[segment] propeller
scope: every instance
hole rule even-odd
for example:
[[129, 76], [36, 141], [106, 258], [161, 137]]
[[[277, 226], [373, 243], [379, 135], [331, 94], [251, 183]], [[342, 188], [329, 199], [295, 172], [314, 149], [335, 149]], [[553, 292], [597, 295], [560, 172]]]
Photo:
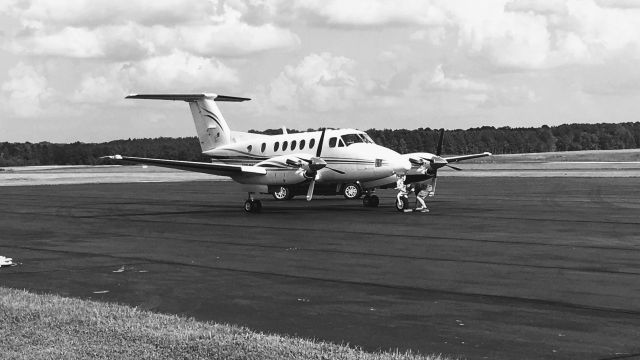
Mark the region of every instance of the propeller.
[[340, 174], [345, 174], [345, 172], [327, 166], [327, 163], [321, 157], [326, 128], [323, 128], [316, 151], [315, 157], [308, 158], [302, 158], [298, 157], [298, 161], [290, 159], [286, 160], [287, 165], [294, 167], [298, 167], [297, 173], [311, 180], [309, 186], [307, 193], [307, 201], [312, 201], [316, 180], [318, 180], [318, 171], [324, 168], [328, 169]]
[[321, 169], [326, 167], [326, 162], [318, 157], [313, 157], [309, 159], [297, 158], [300, 160], [296, 161], [289, 159], [286, 160], [287, 165], [292, 166], [298, 166], [296, 173], [301, 175], [308, 179], [311, 179], [309, 187], [307, 193], [307, 201], [311, 201], [312, 198], [316, 180], [318, 177], [318, 171]]
[[453, 169], [457, 171], [462, 171], [462, 169], [458, 167], [450, 165], [445, 158], [441, 157], [443, 145], [444, 133], [444, 128], [440, 129], [438, 141], [435, 154], [436, 155], [429, 159], [422, 159], [422, 163], [420, 165], [419, 171], [423, 173], [427, 173], [433, 175], [431, 185], [431, 191], [430, 195], [434, 195], [437, 181], [437, 173], [438, 169], [446, 166]]
[[[440, 131], [439, 138], [436, 150], [436, 155], [438, 159], [444, 161], [440, 167], [447, 165], [447, 161], [440, 156], [442, 152], [443, 141], [444, 135], [444, 128], [441, 128]], [[431, 181], [431, 190], [429, 194], [431, 196], [435, 195], [435, 191], [437, 182], [437, 171], [438, 167], [433, 167], [433, 177]], [[431, 163], [432, 161], [431, 167], [435, 164], [434, 160], [432, 158]], [[461, 169], [453, 167], [454, 169], [461, 170]]]
[[[317, 172], [316, 172], [310, 182], [310, 184], [307, 193], [306, 199], [307, 201], [311, 201], [313, 197], [313, 194], [316, 180], [317, 176]], [[316, 152], [316, 157], [314, 158], [320, 159], [321, 154], [324, 141], [325, 131], [326, 133], [326, 128], [323, 128], [321, 134]], [[322, 161], [325, 163], [325, 168], [326, 166], [326, 162]]]
[[435, 156], [428, 160], [429, 164], [428, 168], [427, 165], [426, 159], [423, 159], [421, 166], [423, 172], [427, 172], [434, 175], [434, 180], [437, 176], [437, 170], [442, 167], [448, 167], [453, 169], [457, 171], [462, 171], [462, 169], [458, 167], [450, 165], [447, 160], [442, 157], [441, 156], [443, 144], [444, 133], [444, 129], [440, 129], [439, 137], [437, 146]]

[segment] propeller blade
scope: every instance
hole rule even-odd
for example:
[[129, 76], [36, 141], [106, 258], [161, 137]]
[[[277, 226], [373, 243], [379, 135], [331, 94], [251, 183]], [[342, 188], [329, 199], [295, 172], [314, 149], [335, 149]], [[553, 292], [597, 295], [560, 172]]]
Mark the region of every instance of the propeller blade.
[[315, 179], [312, 179], [309, 186], [306, 198], [307, 201], [311, 201], [313, 196], [313, 193], [315, 185]]
[[462, 171], [463, 169], [447, 164], [446, 166], [458, 171]]
[[322, 131], [319, 141], [316, 153], [316, 157], [318, 157], [318, 159], [321, 155], [324, 139], [326, 128], [323, 128]]
[[438, 178], [434, 175], [431, 182], [431, 191], [429, 195], [430, 196], [434, 196], [435, 194], [437, 179]]
[[443, 140], [444, 134], [444, 128], [440, 129], [439, 139], [436, 151], [436, 155], [440, 156], [442, 151]]
[[328, 169], [340, 174], [345, 174], [345, 172], [340, 170], [335, 169], [330, 167], [325, 167]]

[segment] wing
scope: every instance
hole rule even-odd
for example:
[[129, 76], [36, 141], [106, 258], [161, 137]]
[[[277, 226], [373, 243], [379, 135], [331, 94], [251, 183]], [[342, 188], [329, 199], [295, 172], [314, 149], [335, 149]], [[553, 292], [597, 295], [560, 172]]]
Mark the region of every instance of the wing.
[[464, 155], [458, 156], [447, 157], [443, 158], [449, 163], [456, 162], [463, 160], [466, 160], [476, 158], [488, 156], [491, 156], [492, 154], [488, 152], [483, 152], [485, 153], [477, 154]]
[[253, 166], [245, 166], [216, 163], [195, 162], [148, 158], [122, 156], [120, 155], [113, 155], [101, 157], [116, 160], [121, 160], [136, 163], [153, 165], [157, 166], [177, 169], [187, 171], [204, 173], [223, 176], [231, 176], [241, 174], [245, 174], [266, 175], [266, 169]]

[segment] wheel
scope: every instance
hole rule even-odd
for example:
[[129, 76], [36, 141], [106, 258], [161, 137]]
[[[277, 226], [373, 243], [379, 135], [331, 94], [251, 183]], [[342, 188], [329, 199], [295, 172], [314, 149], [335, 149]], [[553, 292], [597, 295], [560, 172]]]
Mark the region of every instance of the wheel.
[[262, 207], [261, 201], [259, 200], [248, 200], [244, 203], [244, 207], [245, 212], [253, 213], [257, 213], [261, 211]]
[[379, 199], [378, 196], [374, 195], [364, 195], [363, 200], [363, 206], [368, 207], [378, 207], [379, 203]]
[[350, 184], [345, 185], [343, 190], [343, 194], [346, 199], [357, 199], [361, 197], [362, 195], [362, 190], [360, 186], [358, 184], [354, 183], [350, 183]]
[[369, 206], [372, 207], [378, 207], [379, 203], [379, 197], [376, 195], [371, 195], [370, 197]]
[[253, 201], [249, 200], [248, 200], [244, 202], [244, 207], [243, 207], [245, 212], [253, 212], [253, 206], [254, 208]]
[[404, 212], [404, 210], [409, 208], [409, 203], [407, 198], [405, 197], [401, 197], [400, 199], [396, 199], [396, 207], [397, 211], [402, 212]]
[[294, 197], [293, 196], [293, 192], [289, 188], [285, 186], [281, 186], [278, 191], [273, 192], [272, 194], [275, 199], [279, 201], [289, 200]]

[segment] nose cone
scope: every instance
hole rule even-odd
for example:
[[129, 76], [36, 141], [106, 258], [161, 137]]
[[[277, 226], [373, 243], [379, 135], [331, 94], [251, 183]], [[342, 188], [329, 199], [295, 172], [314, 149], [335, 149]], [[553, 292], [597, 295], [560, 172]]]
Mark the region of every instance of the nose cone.
[[398, 157], [392, 162], [393, 169], [396, 174], [401, 174], [403, 175], [407, 173], [412, 167], [411, 163], [409, 159], [404, 157]]

